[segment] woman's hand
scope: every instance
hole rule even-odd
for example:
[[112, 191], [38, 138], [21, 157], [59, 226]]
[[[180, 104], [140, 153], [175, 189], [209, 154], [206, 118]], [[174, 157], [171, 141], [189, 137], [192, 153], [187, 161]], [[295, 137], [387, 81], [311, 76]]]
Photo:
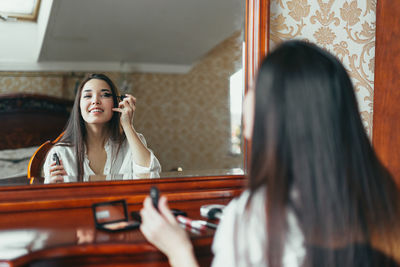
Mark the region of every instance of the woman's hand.
[[145, 167], [151, 167], [151, 153], [143, 143], [135, 130], [133, 126], [133, 120], [134, 114], [136, 107], [136, 98], [131, 95], [126, 94], [124, 99], [119, 103], [119, 108], [112, 108], [113, 111], [121, 113], [120, 120], [122, 127], [127, 139], [132, 155], [134, 164]]
[[116, 112], [120, 112], [121, 114], [120, 121], [123, 128], [126, 129], [126, 127], [130, 127], [132, 125], [133, 121], [134, 114], [136, 107], [136, 98], [129, 94], [125, 94], [125, 98], [120, 102], [119, 103], [118, 108], [113, 108], [112, 110]]
[[161, 196], [158, 207], [160, 212], [155, 209], [149, 196], [144, 201], [142, 210], [140, 212], [142, 221], [140, 229], [148, 241], [158, 248], [162, 252], [167, 255], [169, 261], [172, 266], [198, 266], [193, 253], [193, 247], [185, 230], [181, 228], [170, 210], [168, 206], [166, 197]]
[[61, 159], [60, 161], [60, 165], [56, 165], [56, 162], [53, 162], [50, 166], [50, 183], [57, 183], [64, 182], [64, 180], [63, 176], [66, 176], [67, 174], [65, 170]]

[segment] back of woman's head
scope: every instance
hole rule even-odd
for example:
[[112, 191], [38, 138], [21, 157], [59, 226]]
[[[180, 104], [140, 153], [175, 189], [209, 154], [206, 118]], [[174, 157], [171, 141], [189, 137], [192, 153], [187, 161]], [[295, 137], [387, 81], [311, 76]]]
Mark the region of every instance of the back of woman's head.
[[[370, 241], [371, 227], [378, 227], [394, 220], [393, 210], [398, 210], [397, 204], [392, 204], [397, 195], [397, 190], [390, 176], [377, 159], [366, 134], [360, 117], [356, 99], [350, 79], [342, 64], [333, 56], [314, 45], [300, 41], [291, 41], [282, 44], [266, 57], [260, 68], [256, 88], [256, 100], [252, 147], [252, 154], [249, 186], [252, 193], [266, 184], [267, 192], [268, 237], [269, 243], [268, 255], [271, 266], [279, 266], [286, 232], [286, 211], [288, 207], [294, 210], [305, 238], [306, 244], [332, 247], [336, 245]], [[332, 260], [318, 263], [322, 266], [335, 266]], [[309, 256], [313, 250], [308, 250]], [[379, 221], [382, 216], [386, 218]]]

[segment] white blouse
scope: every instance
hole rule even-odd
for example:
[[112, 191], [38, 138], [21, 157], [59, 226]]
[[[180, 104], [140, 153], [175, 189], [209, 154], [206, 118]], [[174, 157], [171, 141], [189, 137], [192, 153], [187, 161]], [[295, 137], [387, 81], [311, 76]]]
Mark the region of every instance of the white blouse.
[[[155, 156], [153, 152], [149, 149], [151, 155], [149, 167], [141, 166], [135, 163], [127, 140], [124, 141], [118, 152], [118, 143], [108, 140], [104, 146], [107, 157], [103, 174], [108, 176], [116, 174], [121, 174], [131, 178], [135, 178], [135, 174], [154, 173], [161, 172], [161, 166], [158, 160]], [[77, 177], [77, 166], [74, 146], [66, 146], [56, 145], [48, 152], [43, 168], [45, 180], [45, 183], [48, 183], [50, 179], [50, 166], [53, 162], [53, 155], [55, 152], [62, 161], [68, 177]], [[89, 175], [93, 175], [95, 174], [89, 165], [89, 160], [86, 153], [85, 154], [83, 165], [84, 173], [84, 181], [87, 181]], [[139, 137], [143, 144], [147, 147], [146, 140], [142, 134], [138, 134]]]
[[[243, 192], [241, 196], [232, 200], [224, 210], [223, 215], [214, 238], [212, 248], [214, 255], [212, 267], [241, 266], [267, 266], [266, 249], [266, 225], [265, 202], [266, 195], [265, 188], [260, 188], [253, 196], [247, 210], [246, 206], [249, 196], [249, 190]], [[305, 249], [303, 245], [304, 239], [302, 232], [298, 225], [294, 212], [289, 210], [287, 218], [288, 222], [288, 232], [285, 244], [282, 265], [288, 267], [292, 267], [301, 266], [305, 255]]]

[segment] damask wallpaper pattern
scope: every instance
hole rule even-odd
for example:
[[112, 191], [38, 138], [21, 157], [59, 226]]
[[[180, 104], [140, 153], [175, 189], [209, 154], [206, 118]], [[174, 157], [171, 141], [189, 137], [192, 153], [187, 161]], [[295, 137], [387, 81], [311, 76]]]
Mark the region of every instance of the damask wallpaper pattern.
[[[132, 93], [137, 99], [137, 111], [135, 115], [134, 124], [137, 131], [143, 133], [150, 147], [159, 159], [164, 171], [168, 171], [180, 167], [186, 170], [197, 170], [235, 168], [243, 166], [243, 157], [230, 154], [230, 117], [229, 94], [229, 77], [242, 67], [242, 33], [237, 32], [215, 47], [196, 63], [189, 73], [182, 74], [138, 73], [107, 73], [119, 86], [124, 78], [131, 82], [131, 90], [127, 93]], [[53, 72], [31, 73], [10, 72], [0, 74], [0, 93], [26, 92], [33, 93], [40, 93], [70, 99], [74, 99], [76, 84], [86, 73], [72, 73]]]
[[355, 88], [361, 114], [364, 124], [368, 133], [371, 137], [372, 133], [373, 95], [374, 71], [375, 45], [376, 0], [271, 0], [270, 35], [270, 47], [272, 48], [277, 44], [285, 40], [292, 39], [303, 39], [315, 43], [336, 55], [344, 65], [350, 75]]
[[134, 94], [140, 96], [140, 101], [137, 105], [139, 111], [136, 117], [136, 122], [151, 145], [157, 148], [161, 162], [172, 162], [176, 165], [165, 166], [165, 171], [180, 166], [186, 169], [209, 169], [243, 167], [243, 157], [230, 155], [230, 120], [229, 97], [229, 77], [241, 68], [242, 57], [241, 50], [242, 45], [240, 33], [236, 33], [213, 49], [193, 67], [189, 73], [183, 75], [151, 74], [133, 74], [132, 78]]
[[35, 93], [42, 94], [59, 97], [64, 97], [63, 92], [63, 73], [47, 73], [13, 72], [8, 73], [3, 73], [0, 77], [0, 94], [13, 93]]

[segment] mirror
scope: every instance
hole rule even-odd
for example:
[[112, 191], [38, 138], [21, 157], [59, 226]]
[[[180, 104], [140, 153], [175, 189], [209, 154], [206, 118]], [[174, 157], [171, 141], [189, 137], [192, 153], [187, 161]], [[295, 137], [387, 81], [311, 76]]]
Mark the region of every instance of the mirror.
[[[174, 177], [243, 174], [243, 141], [241, 137], [241, 98], [243, 94], [243, 74], [242, 69], [245, 4], [242, 0], [190, 0], [184, 1], [132, 0], [41, 0], [38, 22], [1, 22], [0, 27], [2, 31], [22, 32], [19, 36], [3, 34], [1, 38], [5, 49], [0, 50], [0, 76], [1, 94], [20, 92], [39, 93], [66, 99], [73, 99], [77, 84], [86, 72], [106, 72], [124, 92], [132, 93], [138, 99], [134, 122], [136, 130], [144, 135], [149, 146], [160, 161], [163, 171], [159, 177]], [[180, 167], [184, 172], [176, 172]]]

